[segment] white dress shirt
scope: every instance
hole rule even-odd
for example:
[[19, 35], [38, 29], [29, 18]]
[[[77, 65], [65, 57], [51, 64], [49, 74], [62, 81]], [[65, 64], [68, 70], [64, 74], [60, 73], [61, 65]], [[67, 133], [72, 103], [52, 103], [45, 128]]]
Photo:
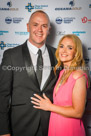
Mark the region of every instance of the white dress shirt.
[[[42, 90], [43, 87], [50, 74], [51, 69], [51, 65], [48, 51], [46, 45], [45, 47], [45, 43], [40, 49], [41, 49], [42, 53], [43, 61], [43, 67], [42, 80], [40, 88]], [[38, 54], [37, 53], [39, 49], [39, 48], [38, 48], [30, 43], [28, 40], [27, 43], [30, 54], [34, 68], [35, 72], [36, 70], [37, 60]]]

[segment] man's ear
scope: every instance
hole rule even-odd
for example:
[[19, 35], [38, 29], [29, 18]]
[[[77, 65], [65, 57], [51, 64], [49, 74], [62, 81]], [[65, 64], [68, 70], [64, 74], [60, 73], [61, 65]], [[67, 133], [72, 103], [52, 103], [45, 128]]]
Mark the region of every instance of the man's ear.
[[29, 23], [27, 23], [27, 32], [29, 32]]
[[49, 28], [48, 34], [49, 36], [51, 29], [51, 25]]

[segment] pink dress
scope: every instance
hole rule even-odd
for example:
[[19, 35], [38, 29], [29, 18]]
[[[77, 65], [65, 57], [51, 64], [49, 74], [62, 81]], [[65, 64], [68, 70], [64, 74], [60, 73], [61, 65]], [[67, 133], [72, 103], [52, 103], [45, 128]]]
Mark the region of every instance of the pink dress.
[[[81, 119], [71, 118], [65, 117], [60, 115], [53, 112], [51, 112], [49, 124], [49, 127], [48, 136], [85, 136], [85, 132], [82, 120]], [[74, 79], [72, 74], [71, 74], [67, 82], [63, 85], [61, 85], [57, 92], [56, 96], [55, 94], [56, 88], [57, 83], [55, 86], [53, 94], [53, 101], [55, 105], [65, 106], [66, 105], [72, 105], [72, 93], [74, 85], [77, 79]], [[64, 71], [63, 69], [60, 73], [59, 78], [60, 78]], [[85, 75], [85, 76], [87, 80], [87, 76], [85, 73], [81, 75], [78, 79], [84, 75]]]

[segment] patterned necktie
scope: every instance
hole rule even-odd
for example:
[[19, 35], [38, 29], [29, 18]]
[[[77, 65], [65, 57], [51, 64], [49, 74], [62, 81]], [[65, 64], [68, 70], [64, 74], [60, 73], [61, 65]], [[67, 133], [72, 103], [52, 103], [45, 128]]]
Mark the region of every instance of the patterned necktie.
[[43, 65], [43, 63], [42, 52], [39, 48], [38, 52], [37, 65], [36, 73], [39, 84], [40, 85], [41, 85], [42, 77]]

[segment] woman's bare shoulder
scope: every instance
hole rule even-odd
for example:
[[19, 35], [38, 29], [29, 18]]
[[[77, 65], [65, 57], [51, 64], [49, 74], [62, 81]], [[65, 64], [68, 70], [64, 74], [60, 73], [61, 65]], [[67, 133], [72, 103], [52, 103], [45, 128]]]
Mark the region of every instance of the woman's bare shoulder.
[[82, 69], [77, 69], [79, 70], [75, 70], [73, 73], [73, 78], [76, 79], [77, 79], [85, 73]]

